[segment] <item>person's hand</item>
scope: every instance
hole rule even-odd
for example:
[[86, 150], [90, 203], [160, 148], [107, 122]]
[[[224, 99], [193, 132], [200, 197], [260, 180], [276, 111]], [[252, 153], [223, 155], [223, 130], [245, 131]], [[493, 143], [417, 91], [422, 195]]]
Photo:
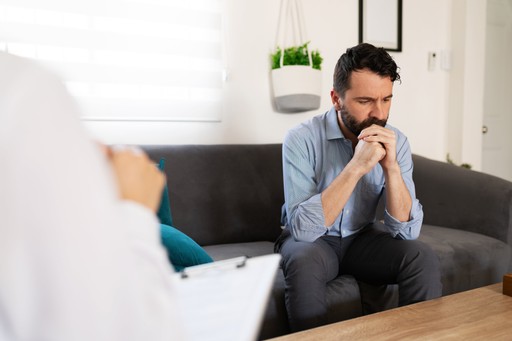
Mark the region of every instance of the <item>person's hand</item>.
[[386, 150], [380, 143], [376, 142], [367, 142], [361, 139], [356, 146], [352, 160], [361, 172], [363, 174], [367, 173], [380, 161], [386, 156]]
[[148, 208], [154, 212], [156, 212], [159, 206], [161, 198], [161, 194], [165, 183], [165, 175], [159, 171], [155, 164], [140, 150], [132, 148], [120, 148], [116, 147], [112, 148], [108, 148], [106, 153], [111, 163], [116, 178], [120, 196], [122, 199], [134, 201]]
[[384, 170], [388, 170], [392, 167], [394, 167], [397, 165], [396, 156], [396, 136], [394, 131], [375, 124], [363, 130], [358, 137], [359, 140], [358, 147], [361, 142], [366, 142], [372, 144], [377, 143], [382, 146], [386, 154], [380, 159], [380, 163]]

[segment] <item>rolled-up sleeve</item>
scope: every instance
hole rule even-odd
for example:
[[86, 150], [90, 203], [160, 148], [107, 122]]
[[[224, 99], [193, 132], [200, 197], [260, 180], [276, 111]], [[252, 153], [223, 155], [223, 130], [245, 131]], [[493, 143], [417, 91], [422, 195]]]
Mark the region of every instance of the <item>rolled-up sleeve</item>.
[[283, 145], [283, 171], [286, 217], [286, 226], [290, 228], [292, 234], [296, 240], [307, 241], [313, 241], [327, 232], [328, 227], [325, 226], [325, 222], [321, 199], [321, 194], [318, 190], [315, 178], [314, 163], [314, 152], [313, 145], [303, 138], [299, 139], [296, 138], [295, 131], [291, 131], [285, 138]]
[[418, 238], [420, 233], [423, 219], [423, 211], [421, 205], [417, 199], [413, 199], [410, 217], [410, 220], [406, 222], [401, 222], [389, 214], [386, 209], [384, 217], [384, 224], [390, 229], [392, 234], [395, 238], [412, 240]]

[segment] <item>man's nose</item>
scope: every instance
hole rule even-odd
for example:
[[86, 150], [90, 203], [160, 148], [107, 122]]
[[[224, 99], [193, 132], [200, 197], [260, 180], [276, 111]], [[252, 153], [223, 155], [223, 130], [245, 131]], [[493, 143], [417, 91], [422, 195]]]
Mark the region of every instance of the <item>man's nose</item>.
[[374, 117], [378, 119], [383, 119], [386, 115], [385, 109], [386, 111], [386, 109], [384, 105], [381, 101], [375, 101], [371, 112], [369, 116]]

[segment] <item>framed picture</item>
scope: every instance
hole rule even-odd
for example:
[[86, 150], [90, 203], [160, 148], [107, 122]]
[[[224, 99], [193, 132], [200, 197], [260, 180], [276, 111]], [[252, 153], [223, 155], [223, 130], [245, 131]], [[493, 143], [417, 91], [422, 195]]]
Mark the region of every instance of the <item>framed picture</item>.
[[359, 0], [359, 43], [369, 43], [378, 47], [382, 47], [389, 51], [402, 51], [402, 0]]

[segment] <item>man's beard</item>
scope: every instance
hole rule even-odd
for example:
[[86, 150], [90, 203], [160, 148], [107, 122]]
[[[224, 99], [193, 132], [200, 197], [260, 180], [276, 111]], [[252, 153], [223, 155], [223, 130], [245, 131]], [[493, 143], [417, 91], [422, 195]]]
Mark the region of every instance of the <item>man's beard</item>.
[[374, 124], [384, 127], [387, 123], [387, 119], [381, 120], [374, 117], [370, 117], [366, 119], [361, 122], [357, 122], [354, 116], [349, 113], [346, 109], [344, 104], [339, 112], [342, 121], [346, 128], [356, 136], [356, 137], [360, 135], [361, 131]]

